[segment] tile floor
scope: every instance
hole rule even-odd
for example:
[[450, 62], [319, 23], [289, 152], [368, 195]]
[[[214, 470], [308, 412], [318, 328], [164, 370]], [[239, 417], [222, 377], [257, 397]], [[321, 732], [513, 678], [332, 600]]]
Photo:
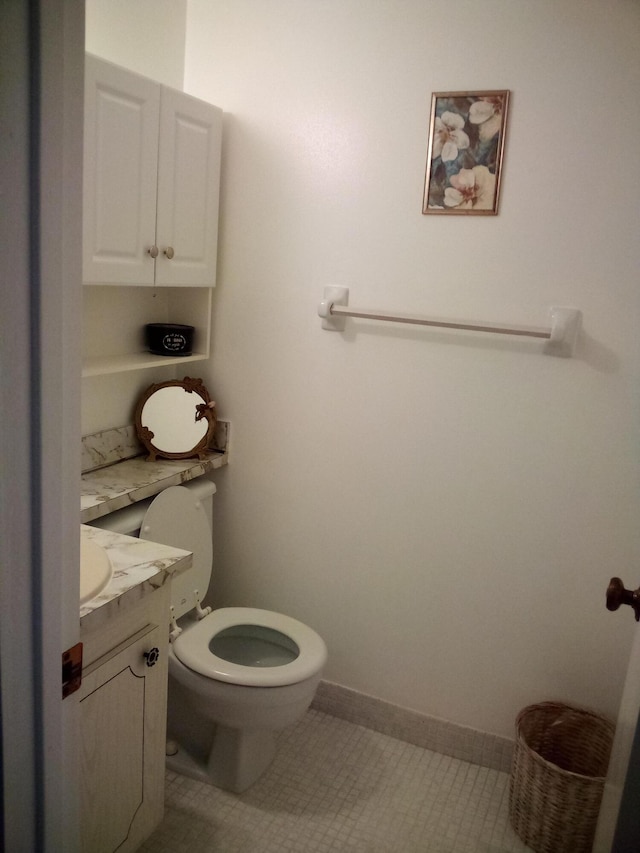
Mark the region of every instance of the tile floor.
[[337, 853], [525, 853], [529, 850], [516, 836], [508, 822], [508, 774], [467, 763], [412, 745], [312, 709], [298, 724], [281, 733], [276, 758], [264, 776], [241, 796], [232, 794], [170, 772], [167, 777], [165, 820], [138, 853]]

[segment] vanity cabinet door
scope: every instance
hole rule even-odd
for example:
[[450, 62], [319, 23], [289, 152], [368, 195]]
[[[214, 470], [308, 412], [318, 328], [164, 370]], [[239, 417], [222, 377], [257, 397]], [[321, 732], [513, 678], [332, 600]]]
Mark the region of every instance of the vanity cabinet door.
[[87, 55], [85, 65], [85, 102], [83, 218], [83, 281], [87, 283], [153, 285], [155, 264], [149, 251], [155, 246], [158, 144], [161, 86], [156, 83], [112, 64]]
[[[82, 779], [81, 802], [81, 848], [84, 853], [125, 853], [136, 850], [163, 818], [167, 675], [166, 630], [150, 624], [120, 646], [96, 661], [84, 676], [79, 698], [81, 734], [80, 741]], [[145, 657], [153, 648], [162, 650], [158, 660], [152, 655]]]
[[219, 191], [222, 124], [222, 111], [218, 108], [178, 91], [163, 86], [161, 103], [158, 172], [157, 221], [157, 244], [159, 252], [156, 264], [156, 285], [214, 286], [216, 278]]

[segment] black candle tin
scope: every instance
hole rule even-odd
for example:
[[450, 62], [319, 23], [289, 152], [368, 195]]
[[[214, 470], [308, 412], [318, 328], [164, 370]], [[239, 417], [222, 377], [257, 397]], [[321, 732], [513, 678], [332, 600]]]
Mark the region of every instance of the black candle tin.
[[152, 354], [166, 356], [187, 356], [192, 354], [193, 344], [194, 327], [189, 325], [170, 323], [152, 323], [145, 326], [145, 336], [147, 347]]

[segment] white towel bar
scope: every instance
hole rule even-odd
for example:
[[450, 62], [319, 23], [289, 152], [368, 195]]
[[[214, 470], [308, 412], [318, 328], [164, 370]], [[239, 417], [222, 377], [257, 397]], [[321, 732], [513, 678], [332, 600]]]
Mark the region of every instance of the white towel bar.
[[347, 287], [325, 287], [323, 300], [319, 303], [318, 314], [323, 319], [322, 328], [329, 330], [344, 331], [346, 317], [369, 319], [452, 329], [539, 338], [546, 340], [545, 353], [569, 358], [573, 355], [581, 323], [581, 312], [575, 308], [552, 306], [550, 310], [551, 327], [512, 326], [494, 323], [450, 320], [409, 316], [390, 312], [378, 312], [347, 308], [349, 291]]

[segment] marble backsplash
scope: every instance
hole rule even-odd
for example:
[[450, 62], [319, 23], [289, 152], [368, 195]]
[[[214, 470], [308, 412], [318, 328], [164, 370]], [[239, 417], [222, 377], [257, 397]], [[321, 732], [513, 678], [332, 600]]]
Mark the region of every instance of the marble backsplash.
[[[82, 437], [82, 445], [81, 469], [83, 474], [109, 466], [121, 461], [137, 457], [146, 453], [145, 449], [138, 440], [134, 425], [129, 425], [118, 428], [109, 429]], [[217, 420], [211, 449], [225, 453], [229, 451], [230, 422], [226, 420]]]

